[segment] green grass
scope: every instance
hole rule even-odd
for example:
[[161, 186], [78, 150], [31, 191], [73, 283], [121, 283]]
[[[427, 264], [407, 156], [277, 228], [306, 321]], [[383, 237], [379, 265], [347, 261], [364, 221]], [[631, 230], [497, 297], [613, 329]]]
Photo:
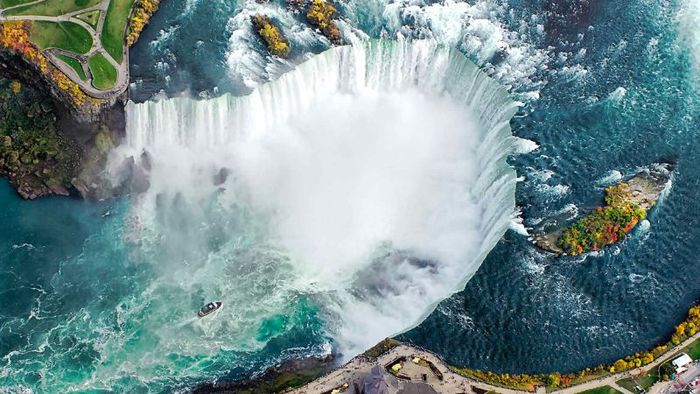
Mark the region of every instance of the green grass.
[[617, 384], [633, 393], [640, 394], [642, 391], [636, 389], [636, 385], [637, 386], [641, 387], [643, 391], [646, 391], [657, 382], [657, 370], [655, 369], [645, 376], [637, 377], [632, 377], [624, 379], [617, 381]]
[[84, 81], [87, 80], [87, 77], [84, 70], [83, 69], [80, 62], [76, 59], [71, 57], [60, 54], [56, 55], [56, 56], [74, 69], [80, 78], [80, 79]]
[[15, 6], [21, 4], [27, 3], [32, 1], [34, 0], [0, 0], [0, 7], [2, 7], [2, 8]]
[[88, 63], [93, 77], [92, 83], [95, 88], [102, 90], [108, 89], [114, 86], [117, 78], [117, 71], [114, 67], [102, 54], [99, 53], [90, 58]]
[[[8, 15], [29, 15], [52, 16], [57, 16], [76, 11], [99, 4], [102, 0], [46, 0], [43, 2], [16, 8], [11, 10], [6, 13]], [[17, 0], [8, 0], [12, 2]]]
[[622, 394], [621, 392], [609, 386], [605, 386], [597, 388], [581, 392], [581, 393], [578, 394]]
[[107, 11], [101, 38], [102, 44], [106, 51], [120, 64], [123, 59], [123, 51], [125, 43], [125, 33], [131, 8], [135, 0], [113, 0], [110, 3]]
[[72, 22], [57, 22], [33, 21], [31, 31], [31, 39], [36, 45], [42, 49], [51, 48], [58, 48], [81, 54], [88, 52], [92, 45], [92, 38], [89, 32], [82, 27]]
[[700, 359], [700, 339], [698, 339], [684, 349], [684, 352], [688, 354], [693, 360], [697, 360]]
[[365, 356], [372, 359], [375, 359], [386, 352], [402, 343], [392, 338], [387, 338], [371, 348], [364, 352]]
[[76, 18], [81, 20], [87, 23], [93, 27], [95, 29], [97, 28], [98, 20], [99, 22], [100, 11], [98, 10], [94, 10], [92, 11], [88, 11], [88, 12], [77, 15], [76, 14]]

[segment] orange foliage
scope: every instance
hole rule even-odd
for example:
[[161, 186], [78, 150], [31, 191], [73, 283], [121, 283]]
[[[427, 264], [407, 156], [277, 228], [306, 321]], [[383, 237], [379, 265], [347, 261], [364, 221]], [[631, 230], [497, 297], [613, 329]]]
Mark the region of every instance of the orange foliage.
[[129, 29], [126, 41], [128, 46], [132, 46], [137, 40], [143, 30], [148, 23], [153, 14], [157, 11], [161, 0], [137, 0], [136, 8], [129, 23]]
[[[594, 368], [587, 368], [578, 372], [563, 374], [558, 373], [529, 375], [525, 374], [514, 375], [493, 373], [493, 372], [451, 367], [456, 372], [466, 377], [501, 386], [528, 391], [535, 391], [538, 386], [545, 386], [549, 388], [563, 388], [573, 386], [615, 374], [649, 365], [667, 352], [678, 349], [673, 346], [678, 346], [680, 343], [698, 333], [700, 329], [700, 305], [696, 305], [690, 308], [686, 320], [679, 324], [669, 342], [647, 351], [633, 354], [620, 359], [609, 365], [600, 365]], [[645, 373], [649, 371], [641, 371]]]
[[311, 24], [318, 27], [321, 31], [333, 44], [341, 44], [341, 33], [336, 23], [333, 18], [337, 15], [337, 11], [332, 4], [324, 0], [312, 0], [309, 7], [306, 17]]
[[7, 49], [14, 53], [23, 56], [27, 61], [36, 65], [41, 72], [54, 82], [57, 87], [66, 92], [69, 97], [79, 106], [87, 103], [92, 104], [99, 104], [98, 100], [90, 98], [79, 88], [78, 84], [71, 80], [59, 70], [51, 65], [49, 61], [38, 48], [31, 43], [30, 38], [28, 22], [18, 21], [0, 23], [0, 48]]

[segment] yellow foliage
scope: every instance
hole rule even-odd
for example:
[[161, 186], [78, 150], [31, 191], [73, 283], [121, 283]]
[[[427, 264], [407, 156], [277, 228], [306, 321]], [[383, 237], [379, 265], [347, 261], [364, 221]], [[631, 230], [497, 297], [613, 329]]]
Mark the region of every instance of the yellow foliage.
[[694, 319], [700, 319], [700, 306], [694, 306], [696, 307], [692, 307], [689, 311], [689, 318]]
[[625, 370], [629, 368], [629, 367], [628, 363], [624, 360], [620, 359], [621, 360], [617, 360], [613, 365], [613, 367], [616, 371], [620, 372]]
[[157, 11], [161, 0], [137, 0], [136, 7], [133, 16], [129, 22], [129, 26], [126, 41], [128, 46], [132, 46], [138, 39], [144, 28], [145, 28], [153, 14]]
[[488, 383], [528, 391], [535, 391], [537, 386], [547, 386], [551, 388], [563, 388], [572, 386], [613, 374], [619, 373], [648, 365], [665, 353], [672, 350], [683, 341], [692, 336], [693, 332], [697, 332], [700, 325], [700, 305], [690, 308], [687, 319], [678, 325], [670, 341], [663, 345], [657, 346], [649, 351], [635, 354], [616, 361], [611, 365], [604, 366], [600, 365], [593, 369], [587, 368], [579, 372], [561, 375], [557, 373], [534, 375], [523, 375], [496, 374], [484, 371], [457, 368], [453, 369], [462, 375]]
[[22, 86], [20, 82], [16, 80], [14, 80], [10, 83], [10, 87], [11, 91], [15, 94], [19, 94], [21, 90]]
[[334, 6], [325, 0], [312, 0], [309, 7], [306, 17], [310, 23], [318, 27], [321, 31], [329, 40], [335, 44], [339, 44], [341, 41], [340, 31], [333, 19], [337, 12]]
[[257, 14], [251, 19], [257, 33], [266, 44], [267, 48], [273, 55], [285, 57], [289, 54], [290, 48], [285, 38], [281, 32], [272, 22], [268, 17], [260, 14]]
[[38, 69], [60, 89], [66, 92], [68, 97], [78, 106], [86, 104], [97, 105], [100, 101], [95, 99], [89, 98], [79, 87], [76, 83], [71, 80], [59, 70], [51, 65], [49, 61], [37, 47], [30, 42], [29, 26], [27, 22], [19, 21], [8, 22], [0, 23], [0, 47], [22, 56], [29, 62], [36, 65]]

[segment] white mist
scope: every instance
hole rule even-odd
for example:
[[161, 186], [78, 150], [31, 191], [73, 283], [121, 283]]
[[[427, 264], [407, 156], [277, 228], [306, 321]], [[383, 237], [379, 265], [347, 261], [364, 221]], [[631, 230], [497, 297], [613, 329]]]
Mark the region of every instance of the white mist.
[[[430, 313], [438, 302], [462, 288], [509, 226], [514, 209], [515, 173], [505, 162], [518, 143], [510, 134], [509, 121], [516, 108], [504, 89], [483, 74], [459, 53], [429, 42], [371, 41], [362, 46], [335, 48], [313, 58], [274, 82], [261, 86], [247, 97], [224, 96], [204, 101], [180, 98], [128, 105], [127, 143], [115, 153], [114, 164], [129, 154], [137, 158], [146, 150], [150, 156], [150, 190], [138, 197], [132, 208], [139, 248], [147, 251], [164, 272], [147, 295], [157, 302], [158, 287], [179, 287], [183, 295], [200, 294], [224, 300], [223, 317], [210, 323], [218, 341], [233, 349], [247, 349], [265, 344], [256, 331], [264, 319], [287, 311], [300, 294], [309, 297], [320, 306], [328, 334], [348, 357], [384, 338], [410, 328]], [[175, 352], [215, 352], [206, 339], [170, 332], [168, 342]], [[162, 312], [177, 323], [173, 296]], [[213, 182], [225, 167], [229, 176]]]

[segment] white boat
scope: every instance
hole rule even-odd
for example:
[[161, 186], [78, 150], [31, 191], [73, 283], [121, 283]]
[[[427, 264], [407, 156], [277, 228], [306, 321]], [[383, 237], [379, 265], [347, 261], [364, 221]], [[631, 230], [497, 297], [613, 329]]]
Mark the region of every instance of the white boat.
[[202, 318], [213, 313], [221, 308], [223, 303], [220, 301], [215, 301], [209, 303], [205, 305], [197, 312], [197, 317]]

